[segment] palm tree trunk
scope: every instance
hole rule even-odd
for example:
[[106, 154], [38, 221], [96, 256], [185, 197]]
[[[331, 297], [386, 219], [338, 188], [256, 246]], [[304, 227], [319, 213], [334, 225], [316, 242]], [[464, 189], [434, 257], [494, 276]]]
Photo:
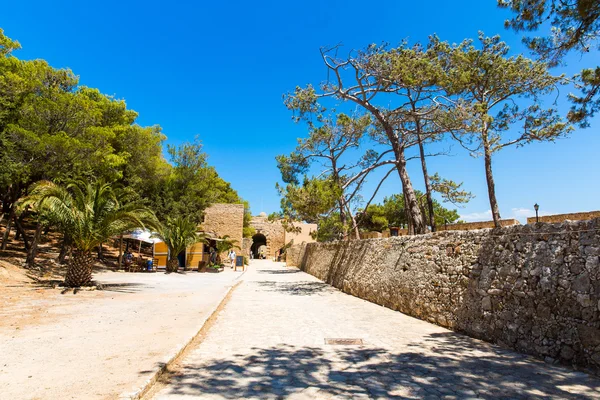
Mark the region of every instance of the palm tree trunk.
[[26, 262], [29, 267], [35, 267], [35, 259], [37, 255], [37, 251], [39, 242], [40, 241], [43, 228], [42, 224], [38, 222], [36, 228], [34, 236], [30, 247], [27, 253], [27, 257]]
[[65, 286], [71, 287], [90, 286], [92, 279], [92, 273], [93, 257], [90, 251], [82, 251], [76, 250], [69, 259], [65, 281]]
[[169, 272], [177, 272], [177, 271], [179, 267], [179, 261], [176, 255], [173, 259], [171, 256], [168, 261], [166, 267], [166, 271]]

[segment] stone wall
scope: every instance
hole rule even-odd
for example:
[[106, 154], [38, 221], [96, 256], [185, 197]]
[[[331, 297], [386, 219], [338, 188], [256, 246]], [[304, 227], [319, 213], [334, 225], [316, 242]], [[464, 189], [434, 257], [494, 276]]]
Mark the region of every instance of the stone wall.
[[231, 238], [237, 241], [238, 246], [242, 246], [243, 228], [244, 204], [213, 204], [205, 210], [204, 221], [200, 227], [203, 231], [214, 235], [220, 237], [227, 235]]
[[[596, 218], [600, 218], [600, 211], [594, 211], [592, 212], [571, 213], [563, 214], [559, 214], [543, 216], [539, 216], [539, 222], [557, 223], [569, 220], [571, 221], [575, 221], [590, 220]], [[536, 217], [527, 218], [527, 223], [531, 224], [536, 222]]]
[[472, 336], [544, 358], [548, 361], [558, 361], [600, 371], [600, 219], [590, 221], [573, 223], [522, 225], [474, 231], [449, 231], [410, 237], [406, 236], [382, 239], [309, 244], [293, 248], [287, 262], [299, 264], [303, 270], [348, 293], [367, 300]]

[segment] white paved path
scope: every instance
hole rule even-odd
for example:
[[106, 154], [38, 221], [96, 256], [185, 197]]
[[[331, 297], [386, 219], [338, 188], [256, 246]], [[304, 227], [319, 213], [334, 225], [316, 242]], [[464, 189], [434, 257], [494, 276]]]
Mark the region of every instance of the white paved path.
[[[256, 260], [202, 343], [184, 360], [182, 370], [153, 398], [158, 399], [255, 399], [404, 398], [557, 398], [600, 398], [600, 379], [567, 369], [550, 365], [450, 331], [342, 293], [309, 275], [276, 263]], [[359, 338], [364, 340], [364, 346], [325, 345], [325, 338]]]

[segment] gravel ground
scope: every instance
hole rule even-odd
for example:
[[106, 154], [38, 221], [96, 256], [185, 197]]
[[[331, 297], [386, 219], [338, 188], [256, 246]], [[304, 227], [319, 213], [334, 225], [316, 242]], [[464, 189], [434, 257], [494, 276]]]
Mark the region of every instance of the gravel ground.
[[227, 270], [218, 274], [192, 272], [185, 274], [104, 272], [95, 275], [95, 280], [105, 285], [105, 290], [63, 294], [57, 289], [39, 287], [26, 283], [4, 287], [0, 294], [0, 399], [112, 399], [139, 386], [151, 376], [151, 371], [179, 346], [196, 334], [202, 322], [219, 302], [241, 273]]

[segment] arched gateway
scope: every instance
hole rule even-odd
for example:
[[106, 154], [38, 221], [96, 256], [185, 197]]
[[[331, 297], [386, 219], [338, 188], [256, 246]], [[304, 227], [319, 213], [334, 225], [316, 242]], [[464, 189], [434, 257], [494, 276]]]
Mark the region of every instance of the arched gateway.
[[252, 238], [251, 251], [255, 259], [259, 258], [259, 255], [268, 256], [267, 251], [267, 239], [265, 235], [261, 233], [256, 233]]

